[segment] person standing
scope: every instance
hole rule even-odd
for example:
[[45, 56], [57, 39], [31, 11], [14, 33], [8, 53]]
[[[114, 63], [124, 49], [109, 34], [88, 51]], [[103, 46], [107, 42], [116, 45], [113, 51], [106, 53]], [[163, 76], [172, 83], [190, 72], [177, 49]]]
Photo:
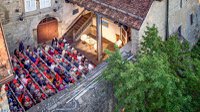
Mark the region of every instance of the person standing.
[[23, 53], [24, 49], [24, 45], [22, 41], [19, 43], [19, 51]]
[[53, 47], [54, 43], [57, 47], [58, 39], [56, 38], [57, 37], [53, 38], [51, 46], [52, 45]]

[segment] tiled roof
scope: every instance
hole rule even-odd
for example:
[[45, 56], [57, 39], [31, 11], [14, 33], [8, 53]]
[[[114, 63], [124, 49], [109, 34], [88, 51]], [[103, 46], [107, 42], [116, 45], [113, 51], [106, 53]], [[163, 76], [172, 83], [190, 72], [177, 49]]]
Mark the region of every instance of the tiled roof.
[[108, 18], [114, 21], [116, 21], [128, 26], [136, 29], [139, 30], [149, 10], [151, 5], [153, 2], [153, 0], [69, 0], [70, 2], [78, 5], [81, 7], [83, 7], [88, 10], [99, 13]]

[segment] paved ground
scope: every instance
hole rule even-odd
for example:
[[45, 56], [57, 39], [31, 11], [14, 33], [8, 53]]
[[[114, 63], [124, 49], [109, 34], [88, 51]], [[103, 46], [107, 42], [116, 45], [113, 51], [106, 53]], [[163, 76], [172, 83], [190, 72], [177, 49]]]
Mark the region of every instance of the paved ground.
[[105, 81], [101, 81], [97, 83], [84, 93], [77, 96], [70, 101], [68, 101], [65, 103], [63, 103], [55, 108], [52, 112], [112, 112], [113, 104], [113, 98], [111, 94], [110, 95], [112, 89], [109, 88], [111, 88]]

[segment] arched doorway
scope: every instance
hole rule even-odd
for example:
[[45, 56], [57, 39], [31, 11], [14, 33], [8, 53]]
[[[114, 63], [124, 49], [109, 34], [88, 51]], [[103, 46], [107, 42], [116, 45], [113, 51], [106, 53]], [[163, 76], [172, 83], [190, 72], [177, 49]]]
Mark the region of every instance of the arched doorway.
[[39, 24], [37, 28], [37, 39], [38, 43], [41, 43], [49, 41], [55, 37], [58, 37], [58, 23], [57, 19], [52, 17], [48, 17], [48, 18], [43, 19]]

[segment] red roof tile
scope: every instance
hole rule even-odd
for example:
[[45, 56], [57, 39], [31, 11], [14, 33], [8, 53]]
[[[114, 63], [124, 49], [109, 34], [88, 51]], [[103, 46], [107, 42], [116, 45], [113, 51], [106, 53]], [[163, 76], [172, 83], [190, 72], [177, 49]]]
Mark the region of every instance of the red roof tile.
[[139, 30], [149, 10], [151, 5], [153, 2], [153, 0], [68, 0], [71, 2], [85, 8], [86, 9], [100, 14], [114, 21], [116, 21], [123, 24], [136, 29]]

